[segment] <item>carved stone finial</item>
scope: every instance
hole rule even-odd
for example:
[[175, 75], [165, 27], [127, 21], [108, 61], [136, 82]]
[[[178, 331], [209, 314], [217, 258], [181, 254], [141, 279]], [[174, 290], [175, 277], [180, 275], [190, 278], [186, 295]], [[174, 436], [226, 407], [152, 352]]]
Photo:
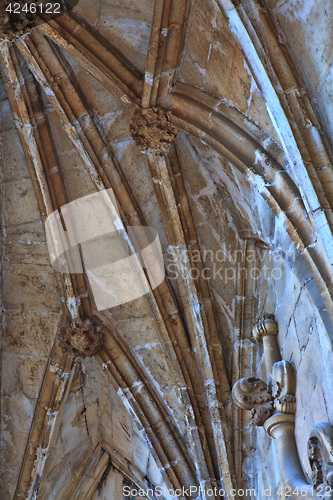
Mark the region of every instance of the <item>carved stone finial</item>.
[[318, 488], [321, 484], [329, 489], [333, 489], [333, 426], [328, 423], [322, 423], [318, 423], [312, 428], [308, 442], [308, 457], [312, 472], [311, 480], [314, 488]]
[[136, 143], [140, 148], [142, 152], [150, 151], [159, 156], [164, 156], [167, 152], [170, 144], [174, 139], [178, 131], [168, 120], [168, 113], [162, 108], [142, 108], [144, 109], [139, 109], [134, 113], [130, 128], [131, 134]]
[[276, 335], [278, 331], [278, 325], [274, 318], [274, 314], [263, 314], [258, 320], [252, 331], [253, 336], [256, 341], [262, 342], [264, 336], [271, 335]]
[[89, 319], [79, 319], [67, 324], [60, 329], [59, 336], [59, 346], [62, 348], [63, 352], [69, 352], [72, 356], [83, 357], [83, 358], [92, 356], [98, 352], [101, 348], [103, 332]]
[[250, 410], [251, 412], [253, 425], [254, 424], [261, 427], [273, 411], [273, 399], [268, 386], [264, 381], [256, 377], [247, 377], [241, 379], [234, 384], [232, 391], [232, 396], [236, 404], [243, 409]]

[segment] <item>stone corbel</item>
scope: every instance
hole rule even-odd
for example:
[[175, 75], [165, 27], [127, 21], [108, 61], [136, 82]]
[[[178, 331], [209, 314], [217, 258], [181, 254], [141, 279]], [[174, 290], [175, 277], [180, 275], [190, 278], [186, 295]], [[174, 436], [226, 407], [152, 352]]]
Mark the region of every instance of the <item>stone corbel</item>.
[[326, 498], [333, 498], [328, 490], [333, 482], [333, 436], [332, 427], [328, 424], [317, 424], [325, 426], [325, 440], [323, 431], [319, 432], [320, 427], [315, 427], [311, 434], [309, 441], [309, 459], [313, 472], [312, 485], [307, 484], [299, 459], [295, 440], [296, 386], [296, 373], [293, 365], [287, 361], [281, 359], [277, 341], [278, 326], [273, 315], [264, 315], [253, 329], [253, 335], [256, 341], [263, 343], [265, 364], [268, 379], [267, 383], [256, 377], [248, 377], [240, 379], [233, 387], [232, 393], [235, 403], [243, 409], [251, 411], [253, 425], [263, 426], [266, 431], [276, 442], [283, 485], [283, 490], [286, 496], [290, 498], [316, 499], [324, 497], [317, 489], [326, 493]]

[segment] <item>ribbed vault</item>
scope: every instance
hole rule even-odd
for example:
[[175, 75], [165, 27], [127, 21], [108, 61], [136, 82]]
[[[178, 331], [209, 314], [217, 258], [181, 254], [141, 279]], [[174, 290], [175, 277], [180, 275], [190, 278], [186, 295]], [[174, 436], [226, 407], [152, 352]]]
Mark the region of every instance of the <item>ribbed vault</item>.
[[[276, 251], [285, 256], [291, 247], [298, 256], [289, 266], [309, 284], [309, 293], [329, 331], [333, 314], [331, 258], [332, 173], [321, 168], [330, 162], [328, 150], [320, 139], [322, 128], [305, 93], [298, 101], [287, 89], [281, 97], [279, 88], [301, 87], [283, 51], [260, 63], [259, 37], [273, 52], [277, 36], [267, 19], [261, 34], [247, 1], [238, 9], [229, 1], [170, 0], [111, 2], [80, 1], [73, 10], [35, 28], [28, 34], [0, 44], [2, 79], [11, 110], [8, 114], [12, 127], [16, 126], [15, 147], [22, 147], [26, 172], [15, 173], [33, 194], [34, 220], [42, 220], [72, 200], [112, 187], [124, 227], [149, 225], [158, 230], [165, 257], [166, 278], [160, 286], [134, 302], [98, 313], [84, 274], [63, 274], [53, 271], [47, 259], [44, 233], [38, 236], [44, 249], [42, 266], [57, 280], [53, 313], [45, 309], [41, 341], [46, 344], [35, 396], [30, 399], [30, 414], [22, 431], [22, 440], [10, 480], [3, 487], [12, 498], [93, 498], [102, 487], [101, 478], [112, 468], [133, 484], [147, 486], [157, 475], [143, 469], [138, 457], [146, 449], [148, 464], [160, 468], [159, 482], [174, 488], [195, 486], [225, 488], [227, 499], [242, 483], [240, 415], [231, 404], [230, 384], [250, 367], [253, 356], [241, 367], [242, 350], [258, 308], [256, 292], [261, 285], [234, 273], [226, 282], [226, 272], [250, 265], [241, 261], [252, 249], [257, 256]], [[163, 108], [178, 133], [164, 157], [150, 151], [143, 155], [130, 134], [130, 123], [137, 109]], [[79, 318], [93, 320], [104, 332], [102, 349], [91, 359], [75, 359], [60, 350], [57, 333], [62, 325]], [[115, 439], [125, 431], [142, 451], [116, 449]], [[13, 318], [28, 307], [23, 296], [22, 306], [8, 298], [6, 306]], [[221, 250], [230, 257], [219, 260], [220, 273], [214, 274], [213, 258]], [[13, 179], [5, 169], [3, 176], [6, 194]], [[26, 263], [19, 262], [13, 272], [20, 274]], [[279, 124], [279, 118], [289, 124], [291, 132]], [[47, 317], [55, 315], [53, 327]], [[71, 422], [70, 435], [65, 424]]]

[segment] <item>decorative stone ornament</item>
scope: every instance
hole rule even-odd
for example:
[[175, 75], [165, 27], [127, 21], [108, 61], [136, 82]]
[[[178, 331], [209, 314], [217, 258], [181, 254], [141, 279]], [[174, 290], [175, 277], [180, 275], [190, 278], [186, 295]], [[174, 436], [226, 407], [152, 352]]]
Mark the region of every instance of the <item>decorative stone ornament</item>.
[[131, 135], [142, 152], [151, 152], [158, 156], [163, 156], [167, 154], [170, 143], [173, 141], [178, 131], [168, 120], [168, 113], [162, 108], [141, 108], [134, 113], [130, 127]]
[[294, 414], [296, 411], [296, 375], [293, 365], [287, 361], [275, 361], [277, 356], [277, 347], [276, 336], [278, 329], [277, 324], [272, 315], [263, 315], [253, 329], [253, 336], [260, 342], [264, 342], [266, 368], [269, 376], [269, 383], [267, 384], [259, 378], [253, 377], [249, 377], [241, 379], [234, 385], [232, 392], [233, 398], [237, 405], [244, 409], [250, 410], [252, 415], [252, 423], [258, 426], [262, 426], [267, 419], [271, 416], [274, 410], [280, 413], [290, 413]]
[[314, 487], [315, 488], [322, 486], [323, 497], [325, 492], [332, 490], [333, 492], [333, 426], [328, 423], [322, 423], [324, 422], [315, 424], [311, 431], [307, 446], [308, 452], [308, 457], [312, 472], [311, 480]]
[[251, 411], [252, 419], [252, 423], [258, 426], [262, 426], [267, 419], [273, 412], [273, 400], [270, 389], [266, 383], [260, 379], [255, 377], [247, 377], [239, 380], [233, 387], [232, 392], [232, 396], [236, 404], [243, 409]]
[[272, 387], [272, 395], [274, 399], [274, 406], [277, 411], [281, 413], [296, 413], [296, 399], [295, 395], [296, 391], [296, 374], [293, 365], [287, 361], [284, 360], [274, 363], [272, 370], [272, 375], [271, 379]]
[[278, 330], [278, 326], [273, 315], [265, 314], [259, 318], [259, 320], [253, 329], [253, 337], [259, 342], [263, 342], [266, 369], [268, 376], [268, 384], [256, 377], [249, 377], [239, 380], [234, 386], [232, 392], [233, 398], [237, 405], [244, 409], [251, 411], [253, 425], [262, 426], [269, 417], [277, 412], [281, 413], [296, 414], [296, 374], [293, 365], [287, 361], [280, 359], [276, 338]]
[[277, 335], [278, 331], [278, 327], [277, 323], [274, 318], [274, 315], [270, 314], [263, 314], [259, 319], [252, 331], [252, 334], [255, 340], [262, 343], [264, 337], [268, 335]]
[[89, 357], [94, 355], [101, 349], [103, 333], [101, 329], [97, 326], [89, 319], [79, 319], [67, 324], [60, 329], [59, 336], [59, 345], [63, 352], [69, 352], [72, 356], [79, 357]]
[[71, 10], [78, 2], [78, 0], [66, 0], [66, 4], [63, 0], [0, 0], [0, 42], [5, 40], [10, 41], [21, 37], [29, 33], [34, 27], [57, 17], [65, 11]]
[[[12, 40], [20, 37], [30, 32], [32, 28], [36, 25], [39, 19], [38, 10], [34, 8], [30, 10], [30, 5], [33, 3], [35, 7], [37, 2], [30, 0], [18, 0], [14, 7], [14, 3], [6, 0], [0, 2], [0, 40]], [[26, 12], [21, 10], [26, 8]]]
[[[329, 424], [317, 424], [312, 430], [308, 444], [308, 456], [313, 473], [312, 486], [307, 483], [299, 460], [295, 439], [296, 387], [296, 374], [293, 365], [287, 361], [281, 359], [277, 342], [277, 324], [272, 315], [263, 315], [253, 330], [253, 335], [256, 340], [263, 343], [265, 363], [268, 379], [268, 384], [254, 376], [241, 379], [234, 385], [232, 392], [233, 398], [237, 405], [244, 409], [252, 411], [253, 423], [258, 426], [263, 426], [268, 435], [272, 437], [276, 443], [282, 479], [284, 487], [288, 488], [289, 493], [288, 498], [295, 499], [300, 496], [304, 499], [318, 499], [324, 496], [333, 500], [333, 427]], [[324, 489], [321, 493], [314, 490], [322, 485]]]

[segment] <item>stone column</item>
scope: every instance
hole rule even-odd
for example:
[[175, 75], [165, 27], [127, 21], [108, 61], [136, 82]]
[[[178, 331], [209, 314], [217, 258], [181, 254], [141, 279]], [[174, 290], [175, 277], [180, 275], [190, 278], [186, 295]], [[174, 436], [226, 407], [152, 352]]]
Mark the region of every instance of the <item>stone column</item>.
[[263, 343], [264, 350], [264, 354], [266, 369], [267, 377], [270, 377], [274, 363], [281, 360], [280, 352], [279, 351], [277, 341], [278, 326], [275, 320], [273, 315], [264, 315], [262, 319], [256, 324], [252, 331], [254, 339], [259, 342]]
[[294, 434], [294, 429], [295, 415], [287, 413], [276, 413], [265, 421], [264, 428], [269, 435], [275, 439], [277, 448], [281, 474], [284, 486], [281, 488], [287, 498], [294, 499], [298, 498], [309, 499], [316, 499], [323, 498], [316, 494], [314, 487], [307, 483], [300, 464]]

